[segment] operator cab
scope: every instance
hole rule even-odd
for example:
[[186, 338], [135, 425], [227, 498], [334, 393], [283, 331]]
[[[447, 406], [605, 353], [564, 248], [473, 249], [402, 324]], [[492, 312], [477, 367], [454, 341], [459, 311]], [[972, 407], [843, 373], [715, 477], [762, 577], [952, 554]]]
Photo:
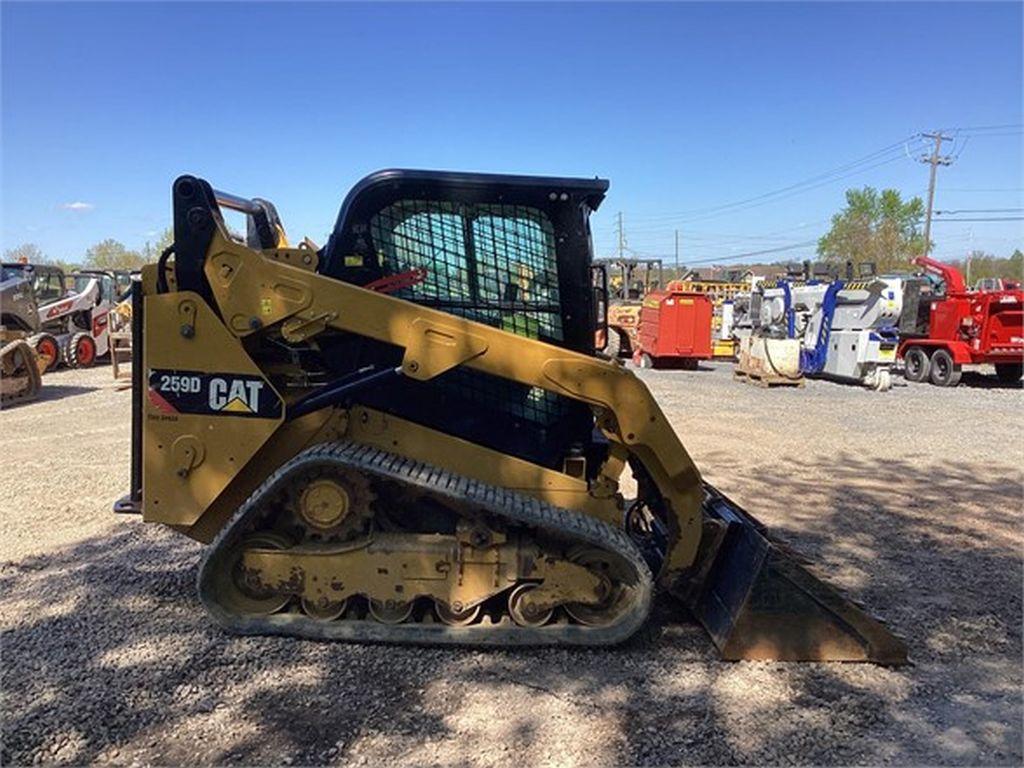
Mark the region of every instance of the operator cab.
[[95, 302], [98, 306], [105, 302], [115, 303], [118, 299], [116, 280], [114, 273], [98, 270], [83, 270], [72, 274], [72, 291], [77, 294], [88, 290], [90, 282], [97, 281], [98, 290]]
[[[607, 180], [402, 170], [384, 170], [362, 179], [343, 202], [333, 233], [319, 255], [320, 273], [362, 286], [384, 278], [414, 274], [422, 276], [391, 295], [521, 335], [593, 355], [598, 309], [603, 302], [593, 289], [589, 215], [598, 208], [609, 186]], [[425, 383], [399, 379], [367, 395], [367, 405], [540, 464], [555, 466], [572, 450], [592, 452], [593, 418], [588, 406], [553, 393], [462, 368]], [[332, 378], [347, 375], [370, 362], [381, 367], [398, 363], [400, 351], [362, 338], [340, 335], [319, 344]]]

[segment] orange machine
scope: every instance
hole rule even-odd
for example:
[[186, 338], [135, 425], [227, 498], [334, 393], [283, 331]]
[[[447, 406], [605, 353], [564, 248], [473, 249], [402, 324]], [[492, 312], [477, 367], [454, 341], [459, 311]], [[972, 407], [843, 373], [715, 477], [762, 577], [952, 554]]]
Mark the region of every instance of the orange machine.
[[639, 345], [634, 352], [634, 362], [643, 368], [660, 367], [696, 367], [698, 360], [712, 358], [712, 328], [713, 302], [707, 294], [669, 289], [652, 291], [645, 297], [640, 314], [638, 334]]

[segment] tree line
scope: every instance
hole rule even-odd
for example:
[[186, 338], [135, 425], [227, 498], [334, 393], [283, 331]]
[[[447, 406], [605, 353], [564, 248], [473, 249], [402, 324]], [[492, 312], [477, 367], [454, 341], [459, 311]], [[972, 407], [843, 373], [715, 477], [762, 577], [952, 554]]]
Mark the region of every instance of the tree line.
[[156, 242], [147, 242], [139, 248], [132, 250], [116, 239], [108, 238], [91, 246], [86, 250], [82, 262], [77, 263], [49, 256], [35, 243], [25, 243], [4, 251], [3, 261], [53, 265], [57, 266], [68, 272], [81, 268], [116, 270], [135, 270], [147, 263], [155, 262], [163, 250], [173, 242], [173, 231], [169, 228], [162, 232]]
[[[830, 230], [818, 240], [817, 253], [822, 260], [840, 264], [874, 262], [879, 273], [897, 273], [911, 271], [910, 259], [925, 252], [925, 242], [921, 231], [925, 210], [920, 196], [904, 201], [898, 190], [865, 187], [846, 191], [844, 209], [833, 216]], [[145, 263], [154, 262], [173, 239], [173, 231], [168, 227], [155, 243], [146, 242], [140, 249], [130, 249], [117, 240], [108, 238], [87, 248], [82, 265], [51, 258], [32, 242], [4, 251], [4, 260], [55, 264], [69, 271], [81, 266], [100, 269], [136, 269]], [[1024, 279], [1024, 256], [1018, 247], [1007, 258], [977, 250], [970, 254], [970, 282], [985, 278]], [[953, 263], [966, 273], [966, 258]]]
[[[919, 196], [905, 201], [897, 190], [885, 189], [880, 192], [871, 186], [845, 191], [845, 208], [832, 217], [829, 231], [819, 239], [816, 250], [819, 259], [840, 266], [839, 273], [843, 274], [847, 261], [856, 264], [873, 262], [879, 274], [897, 274], [918, 271], [910, 260], [926, 251], [922, 230], [926, 207]], [[1019, 247], [1005, 257], [977, 250], [971, 252], [968, 258], [949, 261], [966, 275], [973, 286], [981, 278], [999, 278], [1024, 281], [1024, 255]], [[750, 265], [736, 264], [723, 271], [741, 274]], [[780, 272], [785, 270], [787, 264], [781, 261], [774, 264]], [[934, 253], [934, 240], [927, 251]]]

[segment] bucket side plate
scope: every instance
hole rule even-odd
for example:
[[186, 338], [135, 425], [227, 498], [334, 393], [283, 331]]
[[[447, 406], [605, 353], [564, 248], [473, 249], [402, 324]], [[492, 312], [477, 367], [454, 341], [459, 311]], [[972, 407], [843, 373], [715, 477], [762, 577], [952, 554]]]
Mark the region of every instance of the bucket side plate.
[[800, 562], [796, 555], [770, 539], [765, 526], [709, 485], [704, 508], [706, 524], [719, 533], [702, 571], [704, 578], [687, 594], [687, 603], [727, 660], [831, 661], [856, 661], [892, 665], [907, 664], [907, 648], [904, 642], [835, 588], [813, 575]]

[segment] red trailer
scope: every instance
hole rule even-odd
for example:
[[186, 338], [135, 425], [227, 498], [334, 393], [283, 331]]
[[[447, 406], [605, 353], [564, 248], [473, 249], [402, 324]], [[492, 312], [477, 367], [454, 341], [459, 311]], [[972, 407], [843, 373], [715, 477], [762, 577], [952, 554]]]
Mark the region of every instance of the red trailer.
[[915, 382], [929, 380], [938, 386], [955, 386], [959, 383], [963, 365], [994, 364], [999, 380], [1010, 383], [1021, 379], [1024, 356], [1024, 332], [1022, 328], [1022, 305], [1024, 294], [1020, 289], [989, 291], [969, 291], [958, 269], [922, 256], [913, 260], [927, 271], [940, 277], [945, 282], [945, 294], [933, 298], [917, 312], [914, 307], [904, 307], [904, 316], [916, 321], [908, 328], [901, 327], [901, 341], [897, 355], [904, 360], [905, 378]]
[[651, 291], [644, 299], [640, 314], [637, 348], [634, 352], [634, 362], [641, 367], [696, 367], [698, 361], [712, 358], [712, 327], [713, 303], [707, 294], [668, 289]]

